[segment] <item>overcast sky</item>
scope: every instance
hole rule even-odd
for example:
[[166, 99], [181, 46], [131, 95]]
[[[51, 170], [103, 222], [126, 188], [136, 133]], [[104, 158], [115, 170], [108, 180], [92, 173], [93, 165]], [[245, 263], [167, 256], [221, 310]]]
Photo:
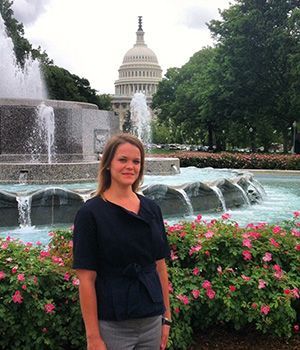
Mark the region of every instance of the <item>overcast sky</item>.
[[67, 69], [72, 73], [88, 79], [93, 87], [101, 93], [114, 93], [114, 82], [118, 77], [118, 69], [126, 52], [134, 45], [138, 26], [137, 16], [143, 16], [143, 29], [145, 33], [145, 42], [156, 54], [164, 74], [169, 67], [179, 67], [186, 63], [192, 55], [203, 47], [213, 43], [206, 23], [213, 19], [219, 18], [218, 9], [224, 10], [235, 0], [71, 0], [14, 0], [13, 8], [16, 18], [24, 24], [26, 37], [34, 47], [41, 46], [53, 60], [55, 64]]

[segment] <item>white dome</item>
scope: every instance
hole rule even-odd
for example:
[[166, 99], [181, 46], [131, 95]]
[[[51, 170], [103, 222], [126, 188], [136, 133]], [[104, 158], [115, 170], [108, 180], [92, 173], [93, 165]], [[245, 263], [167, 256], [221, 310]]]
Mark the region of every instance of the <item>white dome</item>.
[[158, 84], [162, 78], [162, 70], [158, 62], [156, 54], [149, 48], [147, 46], [144, 41], [144, 32], [142, 28], [142, 17], [139, 15], [139, 26], [136, 35], [136, 42], [132, 48], [127, 51], [123, 58], [123, 62], [119, 68], [119, 78], [115, 82], [115, 96], [129, 97], [133, 96], [134, 93], [142, 91], [149, 99], [156, 92]]
[[146, 44], [142, 45], [135, 45], [132, 49], [128, 50], [123, 59], [123, 64], [135, 62], [149, 62], [158, 64], [158, 62], [156, 54], [149, 48], [148, 48]]

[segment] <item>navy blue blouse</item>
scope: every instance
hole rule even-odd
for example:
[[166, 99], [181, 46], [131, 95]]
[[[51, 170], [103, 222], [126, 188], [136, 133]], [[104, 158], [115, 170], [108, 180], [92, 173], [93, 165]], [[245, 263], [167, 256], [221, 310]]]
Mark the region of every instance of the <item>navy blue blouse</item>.
[[87, 201], [78, 212], [75, 219], [74, 228], [73, 268], [97, 271], [96, 289], [99, 319], [110, 320], [123, 320], [135, 318], [148, 317], [163, 314], [164, 308], [161, 285], [156, 269], [155, 261], [169, 256], [170, 252], [160, 208], [152, 200], [139, 195], [140, 207], [138, 215], [111, 202], [104, 200], [100, 197], [95, 197]]

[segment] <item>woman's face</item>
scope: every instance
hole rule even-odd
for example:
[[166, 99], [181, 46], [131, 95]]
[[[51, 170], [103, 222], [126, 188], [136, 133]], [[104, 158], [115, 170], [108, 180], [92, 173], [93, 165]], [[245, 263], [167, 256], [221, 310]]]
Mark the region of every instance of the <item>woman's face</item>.
[[140, 173], [141, 167], [141, 154], [139, 148], [129, 143], [125, 143], [118, 146], [115, 153], [110, 165], [111, 185], [116, 185], [124, 187], [131, 186], [137, 179]]

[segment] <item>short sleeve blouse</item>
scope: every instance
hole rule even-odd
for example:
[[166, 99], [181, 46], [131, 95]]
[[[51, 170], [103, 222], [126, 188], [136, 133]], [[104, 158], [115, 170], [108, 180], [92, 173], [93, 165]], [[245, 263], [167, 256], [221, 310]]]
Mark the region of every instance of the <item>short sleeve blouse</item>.
[[75, 219], [74, 228], [73, 268], [93, 270], [97, 272], [96, 289], [98, 304], [98, 315], [100, 319], [111, 320], [120, 320], [158, 315], [163, 313], [164, 309], [161, 286], [155, 267], [155, 261], [168, 257], [170, 252], [160, 208], [152, 200], [139, 195], [140, 207], [138, 214], [128, 211], [122, 207], [98, 197], [88, 200], [78, 212]]

